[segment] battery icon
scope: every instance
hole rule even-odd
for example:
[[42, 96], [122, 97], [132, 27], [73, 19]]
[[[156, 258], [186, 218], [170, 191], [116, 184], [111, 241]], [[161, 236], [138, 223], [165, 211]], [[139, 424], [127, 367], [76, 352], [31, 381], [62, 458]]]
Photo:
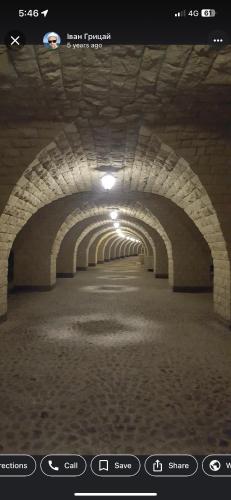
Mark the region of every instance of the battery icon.
[[215, 17], [216, 13], [217, 12], [213, 9], [202, 9], [201, 12], [201, 16], [204, 17]]

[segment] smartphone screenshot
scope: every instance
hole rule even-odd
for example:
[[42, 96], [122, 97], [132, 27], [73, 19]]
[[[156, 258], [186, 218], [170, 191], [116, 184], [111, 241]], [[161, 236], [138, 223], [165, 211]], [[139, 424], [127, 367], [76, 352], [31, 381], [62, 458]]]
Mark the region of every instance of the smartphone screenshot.
[[147, 498], [161, 500], [230, 499], [231, 481], [231, 90], [231, 29], [228, 9], [211, 5], [211, 9], [132, 6], [128, 15], [114, 4], [93, 11], [90, 5], [85, 9], [69, 4], [47, 8], [4, 7], [0, 21], [0, 384], [0, 497], [7, 500], [22, 499]]

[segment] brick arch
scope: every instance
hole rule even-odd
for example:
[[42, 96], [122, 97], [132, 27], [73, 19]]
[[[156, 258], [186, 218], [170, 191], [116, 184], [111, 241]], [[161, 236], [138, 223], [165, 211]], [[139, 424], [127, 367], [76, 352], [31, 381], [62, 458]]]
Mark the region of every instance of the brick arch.
[[[114, 242], [112, 239], [108, 241], [105, 241], [103, 250], [104, 252], [105, 259], [109, 260], [113, 258], [112, 251], [112, 246]], [[154, 245], [148, 241], [147, 240], [147, 244], [145, 246], [146, 253], [152, 256], [153, 263], [155, 260], [156, 256], [155, 241], [154, 243], [153, 241]], [[127, 235], [134, 237], [134, 235], [131, 231], [129, 227], [128, 228], [124, 228], [123, 232]], [[136, 238], [137, 236], [145, 242], [144, 237], [142, 238], [141, 233], [136, 231], [135, 234]], [[124, 242], [127, 241], [125, 238]]]
[[121, 244], [123, 240], [116, 239], [112, 241], [110, 249], [110, 257], [113, 259], [121, 258], [120, 248], [120, 244]]
[[[101, 215], [108, 212], [108, 206], [98, 207], [93, 204], [91, 209], [89, 204], [81, 210], [80, 207], [70, 214], [72, 216], [67, 216], [65, 223], [60, 225], [60, 221], [64, 219], [64, 215], [70, 211], [70, 206], [76, 206], [76, 200], [71, 198], [69, 206], [66, 200], [59, 200], [55, 205], [51, 204], [49, 207], [50, 211], [50, 219], [44, 215], [43, 211], [48, 209], [45, 208], [38, 212], [25, 228], [26, 236], [24, 232], [20, 234], [15, 243], [15, 249], [17, 249], [15, 261], [15, 267], [16, 285], [25, 286], [27, 278], [31, 283], [32, 275], [32, 271], [36, 273], [35, 278], [36, 283], [31, 286], [36, 286], [48, 288], [54, 285], [56, 273], [55, 266], [56, 256], [62, 239], [71, 226], [90, 216]], [[165, 234], [159, 222], [154, 216], [144, 212], [140, 206], [134, 207], [124, 206], [123, 213], [128, 214], [132, 213], [135, 218], [148, 222], [152, 218], [154, 227]], [[40, 266], [44, 266], [44, 262], [48, 262], [46, 283], [42, 282], [44, 279], [44, 273]], [[42, 239], [42, 248], [38, 251], [38, 237]], [[17, 269], [23, 269], [23, 275], [17, 276]], [[18, 249], [21, 253], [21, 259], [17, 259]], [[58, 230], [58, 244], [57, 246], [56, 232]], [[24, 279], [20, 284], [19, 279]], [[59, 203], [59, 211], [56, 204]], [[48, 252], [46, 258], [44, 252]], [[61, 231], [57, 229], [61, 226]], [[29, 254], [27, 249], [29, 244]], [[171, 248], [170, 241], [168, 246]], [[40, 231], [37, 230], [40, 225]], [[31, 256], [34, 256], [31, 262]], [[52, 250], [49, 249], [51, 244]], [[166, 240], [169, 241], [166, 235]]]
[[[120, 258], [121, 256], [119, 252], [119, 244], [123, 242], [121, 241], [124, 241], [124, 239], [121, 239], [117, 238], [113, 240], [110, 245], [110, 259], [112, 260]], [[133, 242], [134, 244], [134, 250], [136, 245], [137, 248], [138, 243]], [[126, 233], [130, 235], [132, 234], [130, 233]], [[138, 244], [141, 245], [142, 245], [142, 243]], [[118, 251], [118, 256], [117, 254]]]
[[126, 241], [125, 241], [123, 245], [121, 245], [121, 253], [124, 253], [124, 257], [128, 257], [130, 254], [130, 249], [131, 243], [130, 243]]
[[[170, 206], [171, 214], [168, 213], [168, 218], [172, 216], [174, 220], [165, 220], [165, 224], [167, 223], [167, 232], [159, 220], [152, 214], [147, 200], [145, 207], [140, 203], [135, 203], [131, 210], [130, 205], [124, 206], [121, 202], [118, 206], [122, 213], [133, 216], [142, 221], [159, 233], [165, 242], [168, 254], [169, 264], [169, 274], [170, 282], [176, 291], [190, 287], [194, 287], [198, 288], [202, 287], [209, 288], [209, 262], [208, 264], [209, 257], [206, 244], [200, 235], [199, 231], [195, 229], [190, 220], [184, 215], [184, 229], [181, 225], [180, 218], [184, 213], [177, 209], [176, 213], [177, 219], [175, 218], [174, 207]], [[76, 213], [75, 211], [68, 216], [57, 234], [55, 242], [53, 246], [52, 254], [57, 255], [61, 241], [67, 232], [76, 222]], [[180, 246], [185, 245], [184, 249], [175, 253], [175, 258], [174, 263], [175, 267], [175, 274], [173, 270], [172, 242], [178, 242]], [[98, 213], [108, 212], [108, 207], [97, 207]], [[198, 244], [202, 245], [200, 257]], [[171, 232], [171, 243], [169, 235], [166, 233]], [[193, 273], [190, 266], [193, 266]], [[200, 267], [196, 271], [196, 266]], [[178, 230], [175, 229], [178, 224]], [[182, 265], [185, 260], [185, 266]], [[176, 273], [178, 267], [178, 276]], [[188, 262], [190, 257], [191, 263]]]
[[[133, 248], [134, 244], [134, 240], [133, 242], [131, 241], [125, 240], [127, 243], [126, 249], [129, 249], [128, 257], [130, 255], [132, 255], [132, 253], [130, 253], [131, 247], [132, 246]], [[110, 245], [109, 255], [110, 259], [114, 259], [113, 254], [113, 250], [114, 242], [111, 242]], [[131, 233], [130, 234], [132, 237]]]
[[134, 244], [135, 244], [134, 242], [130, 242], [130, 246], [128, 241], [128, 256], [133, 256], [134, 254]]
[[[115, 258], [120, 258], [120, 243], [122, 242], [114, 242], [116, 243], [112, 245], [112, 256]], [[143, 252], [144, 255], [145, 249], [143, 243], [141, 242], [136, 244], [137, 248], [137, 251]], [[166, 264], [168, 265], [167, 262]], [[156, 251], [156, 248], [155, 249]]]
[[[67, 272], [68, 262], [72, 262], [71, 256], [72, 254], [77, 255], [73, 249], [73, 243], [77, 229], [75, 215], [75, 211], [61, 228], [58, 238], [61, 236], [63, 238], [60, 247], [60, 251], [58, 251], [58, 260], [57, 258], [58, 266], [58, 272], [65, 272], [74, 273], [76, 268], [76, 263], [77, 262], [73, 261], [73, 265]], [[168, 258], [163, 256], [166, 252], [165, 246], [167, 247], [169, 259], [172, 260], [172, 256], [171, 245], [167, 236], [156, 219], [153, 219], [154, 223], [153, 225], [156, 229], [152, 228], [152, 238], [155, 242], [155, 244], [158, 248], [158, 265], [161, 265], [161, 256], [162, 254], [165, 261]], [[149, 226], [148, 225], [149, 218], [147, 217], [148, 212], [143, 212], [139, 206], [137, 211], [135, 207], [134, 216], [139, 215], [138, 219], [146, 224], [146, 230]], [[60, 260], [66, 260], [65, 267], [66, 265], [66, 271], [60, 267]], [[128, 214], [126, 216], [131, 212], [131, 208], [125, 206], [124, 213], [121, 207], [122, 213]], [[87, 233], [87, 228], [82, 235]], [[102, 207], [102, 213], [105, 211]], [[161, 236], [159, 236], [159, 232], [161, 232]], [[161, 241], [163, 237], [164, 241]], [[161, 269], [158, 271], [161, 272]], [[151, 215], [150, 219], [152, 219]], [[63, 229], [64, 231], [62, 235]], [[58, 245], [59, 248], [59, 242]]]
[[[145, 159], [142, 160], [144, 154], [143, 147], [136, 155], [136, 160], [139, 164], [143, 160], [144, 170], [148, 176], [148, 180], [145, 185], [145, 192], [157, 192], [161, 195], [171, 199], [185, 211], [194, 222], [204, 236], [210, 247], [214, 260], [215, 278], [215, 306], [216, 310], [222, 309], [223, 317], [229, 309], [229, 298], [230, 288], [229, 275], [230, 265], [227, 250], [218, 220], [210, 200], [197, 175], [192, 172], [188, 163], [181, 158], [179, 159], [172, 149], [164, 144], [155, 136], [153, 137], [148, 128], [141, 128], [140, 137], [143, 138], [141, 142], [148, 139], [148, 145]], [[0, 229], [3, 222], [4, 227], [5, 215], [10, 222], [12, 217], [18, 218], [21, 224], [30, 218], [30, 213], [27, 209], [27, 197], [24, 189], [25, 199], [19, 201], [19, 206], [17, 206], [16, 187], [11, 196], [3, 214], [0, 220]], [[142, 178], [134, 184], [131, 177], [130, 187], [126, 186], [125, 180], [123, 180], [123, 186], [128, 189], [140, 191], [142, 186]], [[221, 283], [221, 273], [217, 274], [222, 263], [224, 269], [223, 278]], [[221, 294], [223, 294], [226, 301], [225, 311], [221, 303]], [[52, 191], [53, 198], [48, 201], [58, 198], [57, 192]], [[8, 244], [10, 248], [10, 241], [13, 237], [14, 231], [9, 235]], [[18, 215], [14, 216], [11, 206], [11, 202], [14, 203], [14, 210]], [[204, 213], [210, 214], [205, 218], [209, 225], [205, 225]], [[33, 210], [33, 214], [37, 209], [36, 204], [34, 201]], [[17, 221], [14, 221], [14, 228], [17, 233]], [[33, 201], [37, 199], [35, 192], [33, 196]], [[10, 251], [4, 248], [5, 255]], [[69, 193], [63, 193], [58, 196], [60, 197]], [[29, 184], [31, 189], [32, 184], [30, 180]], [[18, 191], [22, 194], [22, 188]], [[53, 166], [54, 161], [50, 160]], [[216, 251], [219, 246], [219, 252]], [[224, 295], [224, 286], [226, 290]]]
[[[134, 207], [124, 206], [119, 205], [121, 213], [127, 216], [131, 216], [139, 221], [144, 223], [157, 231], [163, 239], [167, 249], [168, 257], [171, 264], [172, 261], [172, 246], [170, 241], [166, 232], [156, 217], [148, 210], [144, 210], [142, 206], [138, 205]], [[72, 228], [73, 228], [75, 234], [74, 226], [78, 223], [81, 217], [78, 210], [74, 210], [65, 220], [57, 233], [52, 249], [52, 254], [55, 259], [59, 252], [61, 244], [65, 237]], [[108, 205], [106, 209], [104, 206], [100, 207], [89, 207], [85, 214], [85, 218], [95, 215], [96, 211], [98, 215], [108, 213]], [[74, 255], [77, 250], [77, 246], [74, 253]], [[83, 235], [87, 234], [87, 228], [85, 234]]]
[[[112, 258], [119, 258], [121, 257], [120, 252], [120, 241], [114, 241], [116, 242], [112, 243], [111, 252]], [[142, 243], [136, 243], [137, 251], [142, 249], [143, 247], [143, 251], [144, 251], [144, 247]]]
[[[55, 260], [62, 240], [64, 236], [77, 221], [80, 221], [89, 216], [101, 215], [108, 212], [109, 208], [107, 204], [101, 202], [99, 206], [92, 204], [86, 203], [86, 197], [81, 196], [82, 209], [78, 208], [65, 217], [64, 216], [70, 212], [72, 205], [76, 206], [76, 197], [70, 197], [70, 199], [62, 199], [54, 204], [49, 205], [50, 213], [50, 226], [43, 214], [44, 209], [34, 216], [36, 219], [36, 224], [34, 230], [37, 238], [38, 230], [38, 226], [37, 222], [39, 221], [41, 230], [41, 222], [46, 225], [44, 234], [49, 238], [48, 242], [52, 245], [52, 249], [51, 256], [48, 256], [48, 262], [51, 258], [51, 270], [54, 282], [48, 282], [48, 286], [52, 286], [55, 281], [56, 272], [55, 271]], [[131, 215], [151, 227], [156, 229], [164, 239], [169, 255], [171, 255], [172, 249], [171, 243], [165, 231], [157, 218], [153, 214], [150, 208], [150, 204], [145, 201], [145, 207], [142, 203], [134, 201], [134, 193], [130, 193], [130, 195], [126, 196], [128, 200], [127, 205], [121, 202], [116, 202], [122, 213]], [[58, 205], [61, 216], [57, 220], [57, 224], [53, 225], [58, 212], [57, 207]], [[180, 264], [181, 266], [184, 258], [188, 258], [187, 251], [185, 256], [181, 255]], [[175, 228], [171, 228], [171, 223], [169, 226], [174, 238]], [[170, 280], [173, 285], [173, 276], [170, 271]], [[170, 267], [173, 263], [171, 256], [169, 259]], [[36, 259], [36, 272], [39, 268], [38, 263]], [[115, 200], [113, 200], [113, 205], [110, 200], [111, 207], [115, 206]], [[30, 222], [29, 231], [28, 236], [32, 229]], [[43, 255], [38, 256], [44, 262]], [[23, 259], [25, 259], [25, 253], [23, 252]], [[24, 241], [28, 243], [27, 237]], [[177, 214], [180, 215], [179, 208]], [[39, 236], [43, 232], [39, 231]], [[187, 239], [183, 237], [183, 242]], [[178, 285], [182, 287], [182, 282]], [[62, 219], [66, 222], [61, 223]], [[182, 238], [182, 229], [180, 235]], [[35, 248], [35, 254], [38, 249]], [[129, 205], [132, 201], [133, 205]], [[44, 252], [44, 244], [42, 249]], [[190, 246], [190, 251], [192, 250]]]
[[132, 249], [133, 255], [138, 255], [138, 250], [140, 246], [141, 248], [141, 243], [139, 242], [133, 242], [133, 247]]
[[[107, 249], [106, 248], [108, 244], [112, 241], [114, 237], [113, 233], [112, 233], [109, 240], [105, 238], [102, 238], [98, 241], [96, 249], [96, 253], [98, 256], [98, 260], [110, 260], [111, 256], [110, 255], [110, 248], [108, 248], [108, 250], [107, 254], [105, 253]], [[139, 230], [139, 226], [137, 226], [135, 231], [137, 236], [143, 241], [144, 248], [147, 253], [151, 251], [153, 258], [155, 258], [155, 242], [153, 245], [153, 242], [150, 237], [147, 231]], [[129, 232], [130, 228], [128, 226], [127, 231]]]
[[[104, 252], [105, 246], [104, 248], [103, 242], [107, 243], [106, 242], [108, 235], [103, 235], [102, 238], [100, 233], [91, 244], [90, 248], [89, 249], [89, 258], [91, 258], [91, 262], [92, 261], [96, 263], [102, 263], [104, 260]], [[146, 250], [147, 252], [147, 244], [144, 235], [136, 229], [137, 236], [141, 239]], [[112, 234], [110, 236], [115, 238], [115, 241], [121, 241], [124, 239]]]
[[125, 256], [129, 256], [131, 251], [131, 246], [133, 246], [133, 243], [128, 241], [125, 241], [124, 248]]
[[[80, 191], [90, 191], [99, 185], [99, 180], [102, 175], [94, 170], [95, 164], [89, 167], [87, 160], [82, 154], [82, 150], [76, 149], [76, 143], [82, 146], [82, 134], [79, 129], [81, 125], [84, 130], [88, 131], [89, 143], [94, 151], [93, 138], [93, 132], [88, 121], [83, 124], [77, 121], [71, 125], [65, 125], [63, 130], [56, 139], [43, 149], [26, 169], [24, 173], [20, 178], [9, 197], [2, 215], [7, 216], [9, 221], [13, 216], [12, 227], [14, 237], [31, 216], [41, 207], [61, 197]], [[187, 161], [166, 144], [153, 132], [151, 127], [141, 126], [136, 134], [138, 140], [134, 153], [134, 165], [116, 173], [118, 180], [118, 188], [127, 191], [142, 191], [159, 194], [172, 200], [184, 210], [194, 222], [213, 249], [213, 241], [209, 227], [213, 223], [215, 232], [222, 235], [221, 228], [211, 201], [199, 177], [192, 169]], [[5, 221], [7, 217], [0, 218], [0, 225]], [[204, 223], [204, 217], [209, 217], [208, 224]], [[69, 182], [65, 179], [69, 175]], [[130, 179], [129, 184], [126, 178]]]
[[[109, 241], [106, 242], [106, 245], [104, 245], [103, 251], [105, 250], [104, 254], [106, 262], [115, 258], [112, 255], [112, 248], [115, 244], [117, 246], [118, 258], [124, 258], [125, 256], [125, 249], [127, 246], [129, 242], [126, 240], [122, 239], [119, 240], [113, 237], [110, 237]], [[110, 247], [105, 249], [105, 247], [108, 243], [109, 246]]]
[[[113, 241], [110, 241], [109, 256], [110, 259], [112, 260], [117, 258], [121, 256], [118, 255], [117, 257], [116, 252], [116, 251], [118, 243], [118, 239], [114, 239]], [[129, 231], [126, 231], [125, 234], [127, 236], [133, 237], [134, 239], [134, 234]], [[137, 233], [136, 237], [137, 239], [137, 235], [142, 241], [142, 239]], [[154, 263], [154, 256], [152, 253], [153, 261]], [[155, 254], [156, 252], [156, 247], [155, 249]], [[123, 241], [124, 241], [124, 239], [122, 239]], [[129, 241], [127, 240], [125, 240], [125, 241]], [[133, 244], [135, 243], [134, 241]]]
[[[93, 243], [92, 244], [89, 250], [89, 262], [92, 262], [96, 264], [98, 263], [102, 263], [104, 261], [98, 257], [98, 250], [100, 243], [100, 237], [97, 237]], [[118, 245], [118, 242], [123, 240], [123, 238], [118, 237], [114, 240], [116, 241]], [[120, 256], [113, 255], [112, 250], [111, 251], [111, 257], [114, 258], [118, 257]], [[145, 241], [143, 241], [144, 248], [146, 248], [145, 243]], [[143, 237], [139, 236], [141, 240], [143, 239], [141, 238]]]
[[[95, 229], [87, 229], [84, 235], [83, 234], [77, 239], [74, 250], [74, 256], [77, 252], [77, 269], [86, 269], [88, 264], [89, 254], [89, 250], [91, 246], [94, 242], [96, 237], [100, 235], [101, 232], [104, 232], [104, 229], [99, 229], [99, 231], [95, 233]], [[135, 222], [129, 221], [125, 219], [121, 219], [121, 228], [131, 229], [134, 233], [138, 233], [141, 238], [146, 240], [146, 245], [155, 253], [155, 248], [152, 239], [146, 230], [142, 226], [141, 222]], [[104, 224], [108, 225], [108, 232], [110, 233], [111, 226], [111, 222], [104, 221], [103, 226]], [[102, 253], [104, 256], [104, 251], [105, 243], [103, 238], [103, 246]], [[112, 229], [110, 234], [115, 235], [115, 230]], [[97, 253], [99, 252], [99, 248], [97, 248]]]
[[[145, 210], [141, 204], [136, 204], [132, 206], [117, 203], [118, 206], [121, 213], [128, 216], [134, 216], [135, 218], [140, 220], [152, 227], [159, 233], [164, 240], [167, 248], [171, 254], [171, 244], [167, 234], [163, 227], [155, 215], [150, 212], [150, 210], [146, 209]], [[75, 224], [79, 219], [79, 209], [73, 211], [70, 215], [68, 215], [63, 223], [60, 227], [58, 232], [53, 246], [52, 253], [56, 254], [59, 250], [60, 245], [60, 241], [62, 241], [65, 235]], [[95, 215], [96, 210], [98, 215], [107, 213], [108, 215], [109, 208], [104, 205], [96, 206], [91, 206], [89, 203], [87, 210], [86, 208], [86, 213], [88, 216]]]
[[[95, 218], [87, 218], [83, 220], [85, 221], [84, 225], [79, 223], [80, 222], [74, 224], [75, 220], [71, 219], [72, 220], [72, 224], [66, 232], [60, 245], [57, 258], [57, 272], [59, 275], [73, 275], [77, 267], [81, 267], [85, 268], [87, 265], [87, 263], [77, 265], [76, 259], [77, 261], [78, 248], [81, 243], [89, 234], [92, 230], [100, 227], [103, 225], [108, 225], [112, 223], [106, 219], [102, 219], [98, 221], [90, 223], [89, 221], [93, 220]], [[80, 235], [77, 234], [81, 231]], [[87, 260], [87, 257], [84, 258]]]
[[[210, 245], [214, 261], [215, 273], [215, 309], [225, 317], [230, 319], [230, 249], [230, 222], [228, 216], [227, 204], [221, 201], [216, 179], [204, 179], [203, 170], [206, 165], [200, 163], [200, 143], [173, 148], [180, 158], [189, 159], [190, 171], [182, 164], [176, 162], [162, 145], [175, 142], [171, 139], [181, 119], [184, 123], [177, 133], [184, 138], [186, 125], [199, 122], [198, 140], [201, 132], [210, 145], [208, 159], [219, 174], [219, 153], [214, 153], [217, 147], [231, 155], [226, 141], [209, 130], [215, 119], [220, 126], [220, 136], [229, 118], [229, 75], [226, 71], [229, 55], [226, 47], [218, 52], [207, 46], [112, 47], [103, 49], [99, 55], [88, 55], [81, 51], [71, 55], [65, 47], [60, 48], [59, 54], [52, 54], [52, 59], [39, 47], [25, 47], [19, 65], [16, 58], [10, 58], [6, 48], [2, 47], [6, 63], [2, 97], [3, 115], [10, 118], [7, 132], [12, 140], [12, 151], [4, 168], [12, 170], [8, 188], [17, 183], [17, 187], [4, 213], [1, 230], [6, 233], [1, 249], [4, 263], [2, 270], [2, 289], [4, 289], [6, 270], [5, 261], [15, 236], [24, 223], [38, 208], [51, 201], [50, 195], [62, 196], [76, 188], [83, 190], [94, 181], [92, 169], [100, 163], [122, 165], [128, 167], [122, 171], [125, 186], [140, 185], [141, 190], [153, 190], [155, 184], [164, 196], [169, 196], [187, 210]], [[13, 142], [19, 138], [28, 143], [15, 159]], [[12, 123], [12, 113], [16, 111], [18, 120], [29, 120], [29, 126], [20, 128], [17, 123]], [[198, 161], [196, 167], [191, 160], [193, 150]], [[9, 75], [10, 89], [4, 89], [5, 80]], [[198, 184], [198, 178], [206, 190], [205, 195]], [[222, 192], [230, 195], [227, 185]], [[33, 117], [38, 115], [38, 121], [34, 124]], [[56, 133], [54, 138], [53, 131], [57, 124]], [[140, 123], [149, 124], [141, 128]], [[48, 138], [53, 141], [47, 146]], [[161, 138], [161, 145], [155, 138]], [[188, 151], [179, 154], [180, 149]], [[4, 202], [8, 199], [4, 192]], [[51, 74], [55, 71], [56, 78]]]

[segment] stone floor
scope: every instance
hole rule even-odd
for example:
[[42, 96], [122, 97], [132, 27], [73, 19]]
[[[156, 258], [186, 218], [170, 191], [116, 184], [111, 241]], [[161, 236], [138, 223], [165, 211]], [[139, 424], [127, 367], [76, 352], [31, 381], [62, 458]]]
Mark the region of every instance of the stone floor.
[[144, 271], [134, 257], [101, 265], [84, 272], [78, 272], [74, 279], [59, 279], [56, 287], [52, 292], [11, 294], [9, 298], [9, 320], [1, 325], [0, 342], [1, 357], [0, 362], [1, 393], [0, 408], [0, 453], [26, 452], [31, 454], [64, 453], [96, 454], [101, 453], [132, 453], [136, 454], [167, 453], [183, 453], [202, 454], [231, 451], [231, 393], [230, 389], [231, 367], [231, 337], [229, 331], [215, 320], [212, 310], [212, 298], [210, 294], [182, 294], [172, 293], [166, 280], [157, 280], [152, 273]]

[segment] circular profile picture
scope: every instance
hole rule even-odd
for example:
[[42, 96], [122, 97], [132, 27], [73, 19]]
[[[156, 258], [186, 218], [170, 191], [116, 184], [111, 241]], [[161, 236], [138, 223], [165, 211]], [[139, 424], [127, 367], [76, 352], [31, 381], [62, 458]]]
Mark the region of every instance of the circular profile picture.
[[43, 42], [45, 46], [45, 47], [49, 48], [53, 50], [57, 49], [61, 43], [61, 39], [59, 35], [57, 33], [53, 32], [49, 32], [45, 34], [43, 38]]

